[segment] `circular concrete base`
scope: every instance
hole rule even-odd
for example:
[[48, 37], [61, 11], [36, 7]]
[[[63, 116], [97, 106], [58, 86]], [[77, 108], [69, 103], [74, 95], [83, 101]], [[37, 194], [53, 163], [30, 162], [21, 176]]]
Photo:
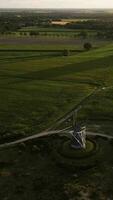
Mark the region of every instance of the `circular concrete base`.
[[71, 142], [69, 141], [65, 142], [62, 147], [61, 150], [61, 154], [66, 157], [71, 158], [81, 158], [89, 156], [93, 154], [97, 149], [97, 144], [94, 142], [90, 140], [86, 140], [86, 148], [76, 149], [71, 146]]
[[75, 149], [71, 147], [71, 142], [70, 140], [64, 141], [58, 147], [54, 152], [55, 159], [58, 165], [59, 163], [61, 167], [62, 166], [66, 168], [68, 168], [72, 170], [79, 169], [86, 169], [91, 167], [97, 164], [97, 160], [99, 147], [97, 143], [95, 141], [87, 139], [86, 144], [86, 148], [84, 149]]

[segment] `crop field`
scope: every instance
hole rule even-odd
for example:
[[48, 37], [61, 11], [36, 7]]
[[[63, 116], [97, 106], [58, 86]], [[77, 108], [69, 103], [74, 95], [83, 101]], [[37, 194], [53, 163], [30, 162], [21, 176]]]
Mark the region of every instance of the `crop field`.
[[[87, 18], [83, 19], [85, 18], [81, 19], [62, 19], [59, 21], [52, 21], [51, 24], [65, 25], [66, 24], [71, 23], [75, 22], [74, 23], [78, 22], [89, 21], [89, 19], [85, 19]], [[92, 20], [91, 18], [90, 20]], [[94, 18], [94, 20], [95, 20], [95, 19]]]
[[[22, 28], [18, 31], [22, 32], [26, 31], [24, 32], [34, 31], [45, 32], [49, 32], [47, 33], [51, 32], [54, 33], [52, 32], [56, 32], [63, 33], [61, 32], [68, 33], [68, 32], [73, 33], [79, 32], [82, 30], [75, 29], [77, 30], [73, 30], [68, 28], [60, 27], [61, 28], [52, 27], [44, 28], [46, 27], [42, 28], [44, 27], [30, 26], [32, 27], [26, 27]], [[89, 30], [85, 29], [87, 30], [85, 31], [94, 32], [93, 30]]]
[[[41, 45], [39, 46], [43, 45], [42, 49], [50, 45], [51, 46], [53, 46], [53, 49], [58, 48], [58, 45], [66, 48], [66, 46], [73, 46], [73, 48], [80, 47], [82, 48], [85, 41], [86, 43], [87, 39], [77, 38], [63, 38], [44, 36], [36, 36], [28, 37], [6, 36], [1, 36], [0, 39], [0, 46], [7, 45], [15, 45], [19, 46], [24, 45]], [[92, 43], [94, 47], [97, 46], [106, 45], [104, 44], [108, 44], [112, 41], [107, 40], [103, 40], [91, 38], [87, 40]]]
[[[34, 31], [38, 33], [38, 35], [42, 36], [51, 37], [49, 36], [54, 37], [73, 37], [77, 38], [75, 37], [79, 36], [80, 33], [84, 31], [79, 29], [72, 30], [74, 29], [65, 28], [61, 27], [62, 28], [50, 28], [52, 27], [46, 28], [41, 28], [33, 26], [29, 27], [21, 28], [22, 29], [18, 30], [18, 32], [12, 33], [14, 35], [15, 34], [19, 36], [21, 36], [25, 34], [26, 35], [30, 35], [30, 32]], [[88, 36], [92, 37], [96, 35], [96, 31], [94, 30], [92, 30], [84, 29], [85, 32], [87, 32], [87, 36]], [[57, 23], [56, 21], [57, 24], [62, 23], [62, 24], [64, 23], [65, 25], [65, 22], [61, 21], [63, 22], [59, 22]]]

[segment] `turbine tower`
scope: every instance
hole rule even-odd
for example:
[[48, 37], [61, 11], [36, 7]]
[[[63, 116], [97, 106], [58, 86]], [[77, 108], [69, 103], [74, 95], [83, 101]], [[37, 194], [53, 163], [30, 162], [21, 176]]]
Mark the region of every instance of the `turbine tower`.
[[71, 139], [71, 147], [76, 148], [74, 149], [79, 149], [87, 147], [86, 146], [86, 126], [82, 125], [79, 125], [77, 122], [77, 112], [74, 112], [73, 115], [73, 131], [71, 133], [72, 138]]
[[79, 149], [87, 147], [86, 146], [86, 127], [84, 126], [76, 125], [76, 127], [75, 127], [73, 132], [71, 133], [72, 137], [71, 142], [71, 146], [76, 149]]

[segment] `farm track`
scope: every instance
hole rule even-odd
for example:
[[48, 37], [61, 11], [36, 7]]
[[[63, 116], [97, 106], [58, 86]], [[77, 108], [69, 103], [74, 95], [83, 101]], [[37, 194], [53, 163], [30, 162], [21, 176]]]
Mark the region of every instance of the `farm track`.
[[99, 136], [110, 139], [113, 139], [113, 136], [105, 134], [92, 132], [87, 132], [87, 135], [92, 136]]

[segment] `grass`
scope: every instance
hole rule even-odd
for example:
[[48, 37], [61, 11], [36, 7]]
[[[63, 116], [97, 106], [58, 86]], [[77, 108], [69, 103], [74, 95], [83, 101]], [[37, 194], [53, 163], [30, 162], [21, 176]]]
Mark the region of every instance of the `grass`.
[[45, 32], [63, 32], [61, 31], [65, 32], [63, 31], [68, 32], [68, 31], [71, 32], [69, 31], [73, 32], [72, 29], [60, 28], [49, 28], [51, 27], [47, 28], [41, 28], [34, 26], [35, 27], [32, 26], [30, 27], [21, 28], [20, 31], [32, 31], [33, 30], [38, 31], [42, 32], [40, 31]]
[[91, 121], [95, 121], [95, 122], [97, 121], [101, 123], [103, 123], [104, 131], [109, 134], [113, 135], [112, 130], [111, 128], [110, 130], [110, 123], [109, 126], [108, 125], [106, 130], [104, 126], [106, 124], [104, 123], [111, 121], [112, 123], [113, 113], [112, 107], [113, 103], [112, 101], [113, 95], [112, 96], [113, 90], [113, 88], [110, 89], [108, 89], [105, 91], [98, 93], [97, 94], [95, 98], [89, 99], [89, 100], [86, 105], [84, 105], [80, 115], [81, 117], [85, 116], [86, 119]]
[[[49, 55], [48, 57], [44, 55], [39, 55], [35, 52], [11, 52], [0, 51], [0, 137], [0, 141], [7, 141], [7, 138], [28, 136], [39, 132], [53, 124], [55, 120], [71, 109], [96, 88], [101, 87], [108, 87], [107, 89], [97, 93], [84, 103], [78, 117], [85, 120], [87, 119], [94, 124], [97, 122], [103, 125], [101, 130], [102, 132], [106, 131], [108, 134], [112, 134], [113, 126], [112, 127], [113, 111], [113, 87], [113, 44], [86, 52], [80, 53], [66, 57]], [[59, 200], [72, 198], [72, 189], [65, 189], [65, 186], [71, 184], [73, 188], [77, 188], [78, 183], [85, 187], [90, 188], [92, 196], [94, 192], [94, 187], [96, 193], [101, 190], [102, 194], [103, 194], [109, 190], [109, 195], [113, 193], [112, 185], [113, 175], [112, 165], [113, 167], [113, 159], [109, 156], [112, 152], [112, 147], [109, 141], [105, 140], [100, 141], [99, 144], [103, 150], [99, 152], [99, 158], [97, 154], [91, 158], [81, 160], [76, 163], [74, 158], [72, 161], [55, 151], [60, 143], [62, 139], [58, 137], [59, 138], [52, 138], [40, 139], [17, 147], [0, 151], [0, 189], [0, 199], [10, 199], [14, 200], [27, 199], [29, 200], [38, 198], [44, 200]], [[87, 173], [79, 171], [75, 171], [75, 167], [87, 167], [95, 165], [98, 159], [98, 165]], [[35, 45], [28, 46], [20, 44], [20, 49], [40, 48]], [[64, 168], [62, 169], [57, 166], [52, 158], [51, 151], [53, 151], [54, 158], [58, 164], [60, 163]], [[15, 49], [15, 46], [1, 45], [0, 49], [5, 48]], [[53, 47], [46, 46], [42, 48], [48, 49]], [[66, 166], [72, 171], [65, 171]], [[63, 48], [65, 47], [58, 46], [55, 48]], [[105, 122], [110, 129], [106, 128]], [[75, 181], [76, 185], [72, 182]]]
[[[60, 27], [62, 28], [56, 28], [54, 27], [50, 28], [52, 27], [46, 28], [41, 28], [34, 26], [32, 26], [30, 27], [21, 28], [18, 32], [25, 32], [36, 31], [40, 33], [40, 34], [45, 33], [49, 34], [50, 35], [56, 35], [54, 34], [58, 35], [56, 34], [61, 35], [68, 35], [72, 36], [78, 34], [82, 31], [84, 30], [77, 29], [73, 30], [73, 29], [66, 28]], [[87, 35], [92, 35], [96, 34], [96, 31], [94, 30], [89, 30], [85, 29], [84, 31], [85, 31], [89, 34]]]
[[[109, 86], [113, 84], [112, 73], [113, 75], [113, 69], [112, 65], [113, 57], [113, 44], [102, 48], [93, 50], [89, 52], [80, 53], [76, 55], [67, 57], [60, 56], [54, 57], [56, 56], [45, 57], [44, 55], [37, 57], [36, 53], [32, 53], [28, 52], [24, 54], [24, 56], [22, 52], [10, 52], [6, 54], [5, 52], [0, 52], [0, 96], [1, 94], [0, 103], [0, 124], [1, 136], [9, 134], [25, 134], [23, 135], [33, 134], [39, 132], [54, 122], [56, 118], [58, 118], [78, 103], [93, 90], [98, 86]], [[92, 106], [92, 98], [90, 103], [82, 115], [85, 117], [85, 114], [90, 120], [94, 115], [94, 118], [101, 116], [101, 108], [100, 111], [100, 116], [99, 113], [98, 106], [103, 106], [103, 111], [106, 117], [109, 114], [108, 120], [111, 116], [112, 119], [112, 100], [107, 100], [103, 95], [103, 105], [101, 102], [101, 93], [100, 97], [95, 104], [95, 106]], [[106, 104], [107, 102], [107, 106], [106, 110], [104, 109]], [[103, 91], [102, 95], [105, 93]]]
[[6, 50], [4, 49], [8, 50], [6, 49], [10, 50], [13, 49], [17, 50], [15, 49], [20, 50], [63, 50], [65, 49], [74, 50], [83, 49], [78, 46], [80, 45], [64, 45], [66, 44], [62, 45], [58, 44], [54, 45], [50, 45], [48, 44], [49, 45], [34, 44], [28, 44], [26, 45], [25, 43], [25, 45], [21, 43], [18, 45], [14, 44], [10, 45], [11, 44], [7, 45], [9, 44], [0, 44], [0, 50]]

